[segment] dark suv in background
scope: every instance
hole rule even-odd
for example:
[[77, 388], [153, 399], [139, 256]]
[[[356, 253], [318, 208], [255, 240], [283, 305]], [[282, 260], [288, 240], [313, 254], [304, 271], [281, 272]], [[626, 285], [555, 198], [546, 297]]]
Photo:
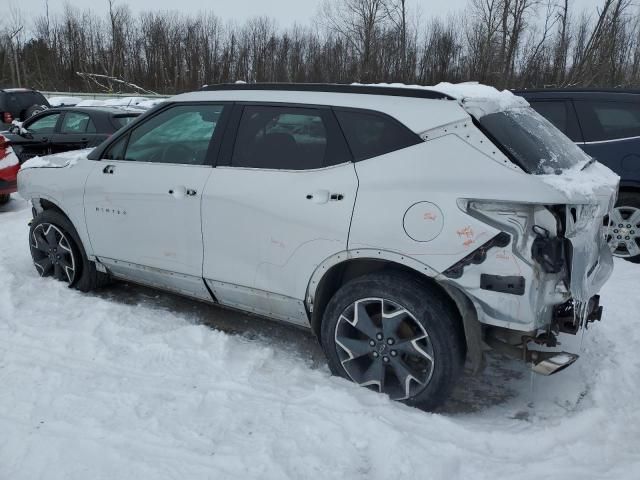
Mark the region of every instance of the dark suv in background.
[[609, 242], [616, 256], [625, 258], [636, 263], [640, 263], [640, 90], [565, 89], [520, 90], [513, 93], [525, 98], [535, 110], [545, 117], [581, 147], [585, 152], [613, 170], [621, 177], [620, 190], [616, 209], [612, 215]]
[[31, 89], [19, 88], [11, 89], [0, 89], [0, 126], [4, 129], [8, 128], [11, 124], [13, 120], [23, 121], [40, 112], [50, 107], [46, 98], [39, 92]]

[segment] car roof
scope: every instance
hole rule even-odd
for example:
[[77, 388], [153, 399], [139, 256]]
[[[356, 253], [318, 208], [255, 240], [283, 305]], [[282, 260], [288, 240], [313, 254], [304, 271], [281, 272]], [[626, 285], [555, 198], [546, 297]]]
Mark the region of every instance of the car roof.
[[536, 89], [514, 90], [512, 92], [517, 95], [532, 99], [537, 98], [562, 98], [612, 100], [625, 100], [640, 101], [640, 90], [636, 89], [596, 88], [551, 88], [547, 89]]
[[206, 86], [199, 90], [175, 96], [167, 100], [168, 103], [191, 102], [242, 102], [276, 104], [284, 104], [301, 107], [306, 106], [328, 106], [339, 108], [366, 110], [384, 114], [396, 119], [416, 133], [421, 133], [441, 125], [469, 119], [469, 116], [458, 101], [445, 93], [428, 88], [362, 85], [261, 83], [259, 84], [225, 84]]
[[31, 92], [40, 93], [33, 89], [25, 88], [8, 88], [6, 89], [0, 89], [0, 92], [9, 93], [26, 93]]

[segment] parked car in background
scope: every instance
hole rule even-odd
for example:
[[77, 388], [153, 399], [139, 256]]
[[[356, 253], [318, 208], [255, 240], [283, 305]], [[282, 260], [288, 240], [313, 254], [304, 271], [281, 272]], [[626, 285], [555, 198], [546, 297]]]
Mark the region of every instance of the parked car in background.
[[17, 188], [16, 183], [17, 174], [20, 167], [19, 161], [8, 141], [0, 134], [0, 205], [7, 203], [9, 201], [11, 193], [15, 192]]
[[621, 177], [620, 190], [615, 210], [610, 217], [611, 230], [608, 239], [615, 255], [640, 264], [640, 90], [556, 89], [514, 91], [527, 100], [534, 109], [549, 120], [587, 153], [609, 167]]
[[[466, 362], [479, 370], [487, 345], [532, 363], [536, 372], [549, 375], [574, 363], [578, 355], [537, 348], [557, 346], [555, 332], [575, 334], [602, 315], [597, 292], [612, 273], [613, 263], [602, 223], [612, 210], [619, 178], [607, 168], [595, 162], [518, 97], [480, 85], [438, 86], [425, 89], [342, 85], [220, 85], [173, 97], [89, 152], [69, 152], [26, 162], [18, 177], [20, 194], [32, 203], [34, 218], [30, 225], [29, 246], [36, 271], [85, 292], [102, 285], [110, 278], [125, 279], [311, 329], [320, 340], [333, 373], [398, 400], [432, 409], [445, 400]], [[582, 188], [564, 189], [568, 181]]]
[[46, 98], [39, 92], [35, 90], [23, 88], [14, 88], [12, 89], [0, 89], [0, 126], [4, 129], [8, 128], [14, 120], [20, 121], [24, 121], [36, 114], [45, 110], [50, 107]]
[[97, 146], [119, 129], [127, 125], [142, 113], [137, 111], [130, 111], [112, 107], [63, 107], [49, 109], [29, 119], [20, 125], [13, 125], [9, 131], [1, 133], [8, 141], [21, 162], [33, 157]]

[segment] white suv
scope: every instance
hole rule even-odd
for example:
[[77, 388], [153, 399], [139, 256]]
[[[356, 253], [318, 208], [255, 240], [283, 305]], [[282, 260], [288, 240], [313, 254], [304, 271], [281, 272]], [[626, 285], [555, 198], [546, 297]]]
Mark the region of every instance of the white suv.
[[311, 329], [319, 338], [333, 373], [408, 403], [433, 408], [444, 400], [465, 363], [478, 370], [487, 346], [524, 358], [539, 372], [550, 374], [574, 362], [576, 355], [542, 352], [536, 345], [554, 346], [557, 332], [574, 333], [602, 315], [597, 293], [612, 271], [612, 256], [605, 239], [607, 216], [615, 201], [618, 177], [590, 158], [518, 97], [483, 86], [442, 84], [431, 88], [376, 86], [239, 84], [215, 86], [170, 98], [93, 150], [34, 159], [25, 164], [18, 179], [20, 194], [34, 204], [29, 243], [37, 271], [86, 292], [112, 278], [140, 283]]

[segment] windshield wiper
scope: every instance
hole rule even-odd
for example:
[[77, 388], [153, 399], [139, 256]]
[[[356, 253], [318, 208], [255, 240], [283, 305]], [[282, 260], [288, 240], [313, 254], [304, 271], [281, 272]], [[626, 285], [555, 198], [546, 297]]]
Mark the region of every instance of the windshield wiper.
[[589, 161], [581, 168], [581, 171], [584, 171], [585, 169], [597, 161], [596, 160], [594, 157], [591, 157]]

